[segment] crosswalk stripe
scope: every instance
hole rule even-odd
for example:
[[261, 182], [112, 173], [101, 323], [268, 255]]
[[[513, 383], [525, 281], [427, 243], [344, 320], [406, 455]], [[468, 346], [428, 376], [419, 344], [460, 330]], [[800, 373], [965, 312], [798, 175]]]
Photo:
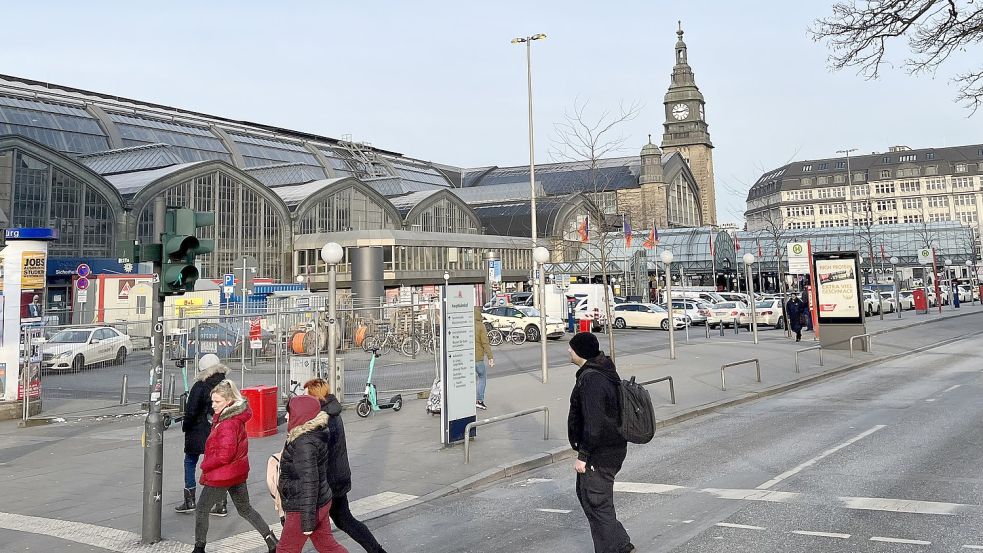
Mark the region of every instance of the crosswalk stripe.
[[898, 499], [851, 497], [840, 497], [839, 499], [845, 508], [860, 510], [870, 510], [919, 514], [954, 515], [970, 506], [962, 504], [939, 502]]
[[916, 545], [931, 545], [930, 541], [897, 538], [885, 537], [881, 537], [875, 536], [870, 538], [869, 542], [870, 541], [889, 543], [905, 544]]
[[757, 530], [766, 530], [766, 528], [758, 526], [729, 523], [720, 522], [715, 524], [715, 526], [721, 527], [738, 529]]
[[628, 482], [617, 482], [616, 480], [613, 491], [620, 492], [642, 494], [663, 494], [688, 488], [680, 486], [646, 483]]
[[841, 539], [848, 539], [852, 536], [849, 534], [826, 532], [814, 531], [805, 531], [798, 530], [790, 532], [793, 534], [808, 536], [819, 537], [825, 537]]

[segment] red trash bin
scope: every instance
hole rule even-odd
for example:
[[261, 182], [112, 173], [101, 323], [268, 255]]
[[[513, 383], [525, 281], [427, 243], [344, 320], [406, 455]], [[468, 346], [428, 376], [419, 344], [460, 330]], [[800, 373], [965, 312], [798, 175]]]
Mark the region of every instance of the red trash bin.
[[916, 313], [923, 314], [928, 313], [928, 304], [927, 297], [923, 289], [914, 289], [912, 292], [914, 306]]
[[248, 402], [253, 414], [252, 418], [246, 423], [247, 436], [251, 438], [271, 436], [277, 434], [277, 386], [255, 386], [241, 389], [242, 395]]
[[591, 332], [592, 326], [592, 319], [580, 319], [579, 322], [578, 332]]

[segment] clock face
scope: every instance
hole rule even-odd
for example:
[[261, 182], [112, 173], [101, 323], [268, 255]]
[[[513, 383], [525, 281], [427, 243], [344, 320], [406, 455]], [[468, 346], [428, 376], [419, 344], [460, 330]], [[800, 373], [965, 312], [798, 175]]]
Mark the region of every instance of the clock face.
[[689, 107], [685, 104], [676, 104], [672, 109], [672, 114], [676, 120], [683, 120], [689, 117]]

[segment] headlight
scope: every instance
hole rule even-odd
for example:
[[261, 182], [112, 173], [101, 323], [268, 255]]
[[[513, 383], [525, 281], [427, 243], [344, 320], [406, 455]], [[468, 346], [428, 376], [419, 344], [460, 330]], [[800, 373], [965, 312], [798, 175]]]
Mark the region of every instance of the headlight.
[[73, 352], [69, 351], [65, 351], [57, 355], [57, 358], [61, 359], [62, 358], [66, 358], [71, 356]]

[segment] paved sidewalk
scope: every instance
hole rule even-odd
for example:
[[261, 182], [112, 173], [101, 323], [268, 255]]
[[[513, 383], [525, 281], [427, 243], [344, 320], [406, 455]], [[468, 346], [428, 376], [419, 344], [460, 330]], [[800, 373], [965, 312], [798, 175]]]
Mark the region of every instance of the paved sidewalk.
[[[72, 422], [20, 430], [12, 423], [0, 423], [0, 539], [5, 551], [37, 551], [44, 527], [62, 524], [63, 532], [45, 540], [100, 534], [92, 528], [102, 527], [123, 532], [100, 546], [96, 538], [76, 542], [72, 551], [183, 551], [175, 542], [193, 543], [193, 517], [172, 512], [181, 499], [183, 437], [178, 428], [165, 432], [163, 534], [169, 541], [153, 549], [120, 544], [135, 541], [141, 527], [142, 455], [140, 440], [143, 417], [126, 417], [112, 420]], [[462, 446], [441, 448], [439, 418], [425, 414], [425, 401], [408, 401], [400, 413], [384, 411], [363, 420], [346, 411], [345, 418], [354, 479], [353, 507], [372, 517], [524, 469], [566, 459], [566, 413], [575, 367], [556, 357], [551, 358], [550, 383], [542, 385], [538, 368], [489, 380], [487, 398], [490, 409], [478, 415], [489, 417], [540, 405], [550, 407], [550, 440], [543, 440], [541, 415], [533, 415], [479, 429], [479, 438], [472, 444], [471, 463], [464, 465]], [[759, 345], [752, 345], [750, 332], [713, 334], [708, 342], [701, 327], [691, 329], [689, 342], [678, 332], [677, 360], [669, 360], [662, 331], [624, 330], [652, 335], [652, 351], [624, 353], [616, 358], [621, 374], [645, 380], [673, 375], [678, 404], [669, 404], [668, 386], [663, 382], [651, 388], [660, 422], [710, 409], [722, 402], [751, 399], [771, 389], [855, 364], [904, 353], [978, 330], [983, 323], [983, 308], [974, 305], [920, 317], [908, 311], [900, 321], [888, 314], [883, 322], [875, 318], [868, 324], [871, 332], [888, 332], [874, 338], [873, 354], [861, 353], [852, 361], [847, 352], [825, 351], [825, 367], [819, 367], [816, 351], [802, 354], [802, 374], [794, 373], [794, 351], [814, 344], [810, 339], [797, 344], [778, 331], [761, 331]], [[249, 484], [254, 505], [269, 520], [275, 520], [265, 484], [265, 460], [283, 445], [283, 434], [250, 441], [253, 470]], [[234, 514], [224, 519], [211, 519], [210, 542], [220, 546], [213, 551], [256, 551], [251, 528]], [[753, 365], [727, 369], [727, 392], [720, 390], [720, 364], [753, 357], [761, 359], [762, 383], [755, 382]], [[57, 521], [83, 524], [87, 534]], [[12, 530], [25, 527], [16, 520], [30, 521], [30, 529]]]

